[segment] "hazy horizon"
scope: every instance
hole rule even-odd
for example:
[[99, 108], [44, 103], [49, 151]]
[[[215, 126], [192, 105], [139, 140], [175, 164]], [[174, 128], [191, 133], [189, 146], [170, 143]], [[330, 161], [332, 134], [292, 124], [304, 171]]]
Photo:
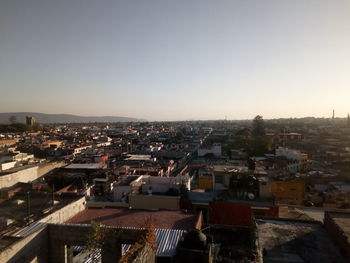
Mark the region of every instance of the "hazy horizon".
[[53, 2], [32, 0], [24, 1], [12, 0], [0, 2], [0, 91], [0, 112], [33, 112], [53, 114], [70, 114], [84, 116], [119, 116], [151, 120], [218, 120], [222, 119], [235, 120], [253, 119], [258, 113], [266, 119], [312, 116], [330, 118], [334, 109], [337, 117], [346, 117], [350, 109], [349, 103], [350, 93], [350, 0], [271, 1], [162, 1], [61, 1]]
[[[11, 116], [11, 114], [22, 113], [28, 113], [28, 116], [32, 116], [30, 114], [36, 115], [34, 114], [55, 115], [66, 115], [80, 117], [100, 118], [107, 117], [118, 117], [129, 118], [133, 119], [134, 118], [139, 120], [137, 121], [146, 122], [170, 122], [193, 121], [221, 121], [225, 120], [230, 121], [250, 121], [259, 114], [254, 115], [252, 118], [240, 119], [223, 119], [225, 118], [219, 119], [183, 119], [165, 120], [161, 120], [147, 119], [129, 116], [106, 115], [80, 115], [65, 113], [54, 113], [34, 112], [0, 112], [0, 116], [2, 114], [8, 114], [8, 117], [12, 117]], [[304, 116], [298, 117], [288, 116], [277, 118], [264, 118], [264, 116], [262, 116], [264, 120], [271, 121], [269, 120], [288, 119], [299, 119], [308, 118], [323, 119], [327, 119], [331, 120], [333, 116], [323, 116], [319, 117], [311, 116]], [[335, 116], [335, 119], [347, 119], [348, 116]], [[8, 118], [6, 120], [7, 124], [9, 122]], [[101, 121], [104, 122], [109, 122], [107, 121]], [[24, 122], [25, 120], [21, 121]], [[1, 125], [1, 120], [0, 123]]]

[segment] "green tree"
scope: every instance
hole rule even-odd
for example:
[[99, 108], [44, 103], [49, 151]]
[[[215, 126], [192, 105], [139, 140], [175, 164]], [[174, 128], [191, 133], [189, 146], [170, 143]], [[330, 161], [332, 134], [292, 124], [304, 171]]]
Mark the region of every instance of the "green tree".
[[265, 134], [265, 124], [262, 116], [258, 115], [253, 119], [252, 128], [252, 132], [253, 136], [264, 136]]
[[98, 222], [92, 221], [91, 224], [91, 228], [87, 234], [87, 240], [85, 246], [85, 251], [89, 254], [91, 258], [91, 262], [96, 263], [100, 262], [100, 258], [96, 255], [100, 254], [103, 247], [106, 243], [108, 238], [108, 236], [115, 234], [115, 229], [102, 225]]

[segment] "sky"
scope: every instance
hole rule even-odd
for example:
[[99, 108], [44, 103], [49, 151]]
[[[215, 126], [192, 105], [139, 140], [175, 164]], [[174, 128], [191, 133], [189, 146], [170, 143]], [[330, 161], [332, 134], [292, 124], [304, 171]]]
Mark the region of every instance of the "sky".
[[12, 112], [21, 111], [51, 113], [64, 113], [93, 116], [120, 116], [141, 118], [149, 120], [175, 120], [216, 119], [251, 119], [257, 114], [270, 118], [315, 116], [320, 117], [330, 117], [334, 108], [337, 117], [345, 117], [350, 110], [350, 0], [229, 0], [175, 0], [144, 0], [140, 1], [126, 0], [76, 0], [44, 1], [24, 0], [0, 0], [0, 112]]

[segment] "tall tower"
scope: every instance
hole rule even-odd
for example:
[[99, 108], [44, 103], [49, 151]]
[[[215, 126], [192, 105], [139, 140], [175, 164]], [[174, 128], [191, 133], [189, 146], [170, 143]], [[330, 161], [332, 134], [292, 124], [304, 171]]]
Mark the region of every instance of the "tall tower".
[[35, 118], [31, 116], [26, 116], [26, 123], [27, 125], [32, 127], [36, 122]]
[[347, 127], [350, 127], [350, 115], [348, 112], [347, 121]]
[[334, 123], [335, 117], [335, 110], [333, 108], [333, 112], [332, 119]]

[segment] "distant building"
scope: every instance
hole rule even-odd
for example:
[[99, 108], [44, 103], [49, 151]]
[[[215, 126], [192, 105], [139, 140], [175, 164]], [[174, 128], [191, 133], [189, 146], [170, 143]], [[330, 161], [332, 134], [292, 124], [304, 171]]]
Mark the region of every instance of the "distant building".
[[307, 168], [308, 160], [308, 155], [300, 152], [299, 151], [286, 148], [282, 147], [280, 147], [276, 149], [276, 156], [278, 157], [282, 156], [288, 158], [286, 159], [294, 161], [288, 163], [290, 164], [287, 168], [289, 172], [295, 173], [301, 170], [305, 170]]
[[30, 126], [34, 126], [35, 122], [36, 124], [36, 119], [34, 117], [30, 116], [26, 116], [26, 125]]
[[217, 143], [213, 144], [210, 148], [202, 148], [198, 149], [198, 155], [199, 157], [203, 157], [207, 155], [207, 154], [211, 154], [216, 157], [220, 157], [222, 155], [222, 151], [221, 144]]
[[298, 141], [302, 141], [304, 137], [302, 134], [298, 133], [279, 133], [278, 136], [279, 141], [281, 142]]

